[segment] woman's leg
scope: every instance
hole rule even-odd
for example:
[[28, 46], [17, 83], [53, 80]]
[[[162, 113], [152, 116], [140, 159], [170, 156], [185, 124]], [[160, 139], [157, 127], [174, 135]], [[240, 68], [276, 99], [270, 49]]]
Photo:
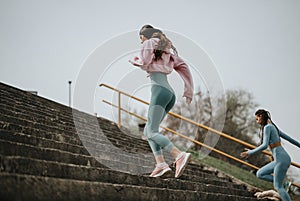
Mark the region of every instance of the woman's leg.
[[274, 170], [276, 163], [275, 161], [271, 161], [273, 162], [269, 163], [258, 170], [256, 174], [258, 178], [271, 182], [273, 182], [274, 178], [271, 174], [275, 171]]
[[147, 123], [146, 125], [147, 129], [145, 134], [147, 137], [147, 132], [149, 136], [152, 133], [158, 133], [159, 129], [159, 127], [161, 123], [167, 114], [171, 109], [174, 106], [176, 98], [172, 91], [164, 87], [158, 85], [154, 85], [151, 90], [152, 94], [151, 95], [151, 99], [148, 111]]
[[[172, 155], [172, 157], [176, 159], [181, 152], [178, 148], [174, 146], [172, 142], [166, 137], [158, 132], [158, 129], [160, 124], [163, 120], [168, 112], [171, 110], [174, 105], [176, 101], [176, 97], [173, 93], [169, 94], [171, 95], [168, 101], [162, 101], [166, 98], [161, 98], [157, 95], [157, 99], [152, 101], [152, 103], [149, 108], [148, 115], [147, 130], [145, 130], [148, 135], [152, 133], [152, 137], [148, 138], [150, 142], [149, 142], [155, 156], [163, 155], [162, 154], [162, 152], [160, 148], [164, 149]], [[161, 161], [163, 157], [156, 157], [156, 162], [161, 162]], [[164, 94], [168, 94], [165, 90]], [[167, 89], [164, 89], [169, 92], [171, 92]]]
[[160, 87], [156, 88], [156, 90], [152, 90], [152, 95], [148, 113], [148, 121], [144, 131], [145, 135], [148, 139], [150, 145], [155, 157], [157, 163], [156, 167], [150, 176], [162, 176], [164, 173], [169, 171], [169, 168], [165, 162], [162, 153], [162, 148], [168, 152], [175, 158], [176, 168], [175, 177], [177, 178], [181, 176], [183, 172], [191, 157], [189, 153], [182, 152], [177, 148], [173, 144], [167, 137], [161, 134], [158, 130], [160, 124], [166, 115], [171, 109], [175, 103], [175, 95], [167, 89]]
[[[173, 107], [176, 101], [176, 97], [174, 94], [171, 100], [166, 107], [165, 112], [166, 115]], [[171, 156], [176, 159], [181, 152], [176, 146], [173, 146], [173, 147], [170, 151]]]
[[165, 162], [162, 151], [162, 148], [166, 150], [171, 150], [174, 146], [172, 142], [166, 137], [159, 133], [159, 126], [161, 122], [164, 118], [166, 114], [166, 107], [169, 103], [171, 99], [171, 94], [164, 90], [160, 87], [154, 86], [152, 89], [152, 93], [151, 100], [148, 112], [148, 118], [147, 123], [144, 130], [144, 134], [147, 138], [150, 146], [154, 155], [156, 162], [156, 167], [150, 175], [152, 177], [158, 177], [163, 175], [171, 171], [167, 163]]
[[162, 152], [162, 148], [168, 152], [172, 152], [170, 151], [175, 147], [171, 141], [165, 136], [159, 133], [149, 138], [148, 137], [148, 141], [154, 155], [158, 163], [163, 161], [160, 160], [164, 158], [162, 157], [161, 157], [163, 153]]
[[285, 190], [284, 185], [284, 179], [286, 175], [288, 169], [290, 165], [290, 161], [288, 161], [288, 158], [284, 160], [277, 163], [274, 170], [274, 186], [283, 201], [290, 201], [291, 199], [287, 191]]
[[174, 93], [169, 103], [166, 105], [165, 110], [166, 114], [172, 109], [175, 104], [176, 100], [176, 95], [175, 97]]
[[147, 138], [154, 155], [157, 162], [158, 163], [164, 162], [164, 160], [162, 154], [162, 148], [169, 152], [171, 151], [174, 146], [172, 142], [166, 137], [163, 135], [159, 133], [159, 126], [162, 121], [166, 115], [168, 111], [168, 109], [166, 112], [166, 108], [171, 106], [170, 105], [170, 104], [174, 105], [175, 101], [174, 100], [174, 94], [166, 88], [158, 86], [153, 86], [152, 89], [152, 94], [149, 108], [148, 113], [148, 120], [146, 126], [144, 130], [144, 134]]

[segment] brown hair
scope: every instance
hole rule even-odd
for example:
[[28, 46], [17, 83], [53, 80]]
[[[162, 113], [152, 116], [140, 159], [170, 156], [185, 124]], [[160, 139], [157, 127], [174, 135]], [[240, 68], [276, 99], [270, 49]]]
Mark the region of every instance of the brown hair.
[[155, 58], [155, 60], [157, 60], [161, 59], [162, 54], [164, 53], [166, 49], [172, 49], [175, 55], [177, 55], [178, 54], [176, 49], [172, 44], [172, 43], [161, 30], [157, 29], [150, 25], [144, 25], [141, 29], [139, 33], [139, 35], [142, 35], [148, 39], [153, 38], [157, 38], [159, 39], [158, 44], [154, 50]]

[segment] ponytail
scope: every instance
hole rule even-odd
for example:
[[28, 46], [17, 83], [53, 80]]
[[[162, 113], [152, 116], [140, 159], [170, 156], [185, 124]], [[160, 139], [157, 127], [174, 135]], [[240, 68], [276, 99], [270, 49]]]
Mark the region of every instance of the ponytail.
[[[255, 112], [255, 115], [262, 117], [262, 122], [263, 120], [260, 130], [259, 135], [261, 138], [261, 144], [263, 141], [264, 129], [265, 125], [267, 125], [269, 121], [270, 123], [274, 125], [278, 133], [279, 136], [279, 130], [275, 123], [271, 120], [271, 116], [270, 112], [262, 109], [260, 109]], [[260, 135], [261, 133], [261, 137]]]
[[148, 39], [153, 38], [157, 38], [159, 39], [158, 44], [155, 48], [154, 50], [155, 58], [154, 58], [156, 61], [160, 59], [161, 59], [162, 55], [166, 50], [167, 49], [172, 49], [174, 54], [177, 55], [178, 55], [178, 53], [176, 49], [173, 45], [172, 43], [161, 30], [157, 29], [150, 25], [144, 25], [141, 29], [139, 34], [142, 35], [143, 35]]

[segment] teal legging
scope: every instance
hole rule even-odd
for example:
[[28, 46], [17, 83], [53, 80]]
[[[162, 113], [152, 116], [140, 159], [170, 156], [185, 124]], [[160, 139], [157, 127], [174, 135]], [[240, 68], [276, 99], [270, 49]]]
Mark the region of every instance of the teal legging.
[[152, 151], [155, 156], [162, 155], [162, 149], [167, 150], [169, 153], [174, 146], [172, 142], [165, 136], [159, 133], [159, 126], [162, 121], [166, 115], [171, 109], [174, 106], [176, 98], [172, 90], [161, 85], [157, 84], [153, 84], [151, 90], [151, 99], [148, 112], [148, 118], [146, 126], [144, 130], [144, 134], [147, 138]]
[[[257, 177], [268, 181], [273, 182], [275, 188], [283, 201], [289, 201], [291, 200], [289, 195], [284, 188], [284, 179], [287, 171], [291, 163], [291, 158], [283, 148], [282, 146], [278, 146], [280, 147], [275, 147], [272, 151], [274, 159], [274, 161], [264, 166], [260, 169], [259, 169], [257, 173]], [[270, 174], [274, 173], [274, 176]]]

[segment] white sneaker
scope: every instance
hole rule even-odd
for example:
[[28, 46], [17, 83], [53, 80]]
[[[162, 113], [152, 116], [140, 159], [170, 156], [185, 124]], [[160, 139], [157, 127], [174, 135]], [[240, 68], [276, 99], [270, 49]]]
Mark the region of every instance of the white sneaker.
[[183, 173], [187, 165], [191, 159], [191, 155], [190, 153], [186, 153], [184, 152], [180, 158], [175, 161], [176, 167], [175, 178], [179, 178]]
[[156, 167], [150, 175], [150, 177], [158, 177], [168, 174], [172, 171], [170, 167], [169, 168], [169, 164], [168, 166], [167, 164], [161, 167], [157, 167], [156, 165]]

